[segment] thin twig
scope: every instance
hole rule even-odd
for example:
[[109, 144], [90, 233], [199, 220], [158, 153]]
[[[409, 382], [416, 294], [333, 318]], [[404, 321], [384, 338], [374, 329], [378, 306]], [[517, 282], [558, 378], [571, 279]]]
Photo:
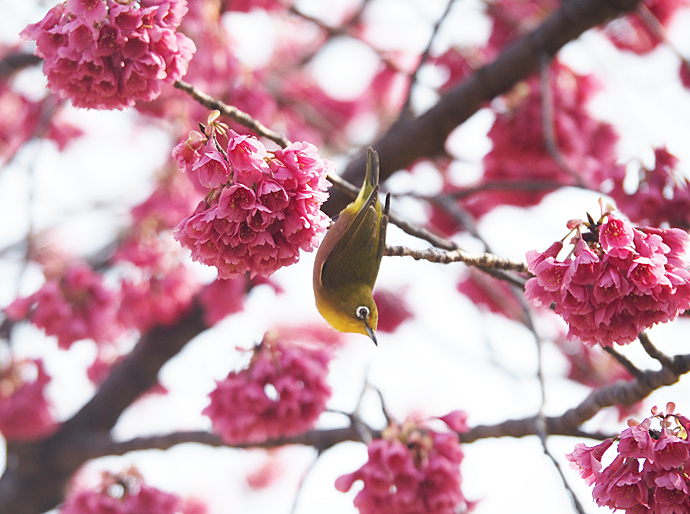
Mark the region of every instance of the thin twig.
[[184, 91], [197, 101], [206, 107], [212, 110], [217, 110], [229, 117], [238, 123], [252, 130], [261, 136], [274, 142], [282, 148], [286, 147], [291, 143], [284, 135], [277, 133], [269, 129], [249, 115], [236, 107], [228, 105], [200, 91], [193, 86], [183, 81], [178, 81], [173, 84], [178, 89]]
[[555, 468], [563, 483], [564, 487], [569, 494], [574, 506], [576, 510], [579, 514], [585, 514], [585, 511], [576, 494], [574, 490], [570, 486], [563, 472], [560, 464], [553, 456], [548, 449], [546, 445], [546, 441], [544, 438], [543, 444], [543, 448], [546, 455], [552, 462]]
[[412, 91], [417, 82], [418, 76], [420, 70], [427, 60], [430, 54], [431, 48], [438, 34], [440, 27], [449, 14], [452, 6], [455, 0], [448, 0], [446, 7], [441, 16], [434, 25], [432, 32], [427, 45], [421, 55], [418, 63], [410, 78], [405, 102], [401, 111], [401, 116], [409, 114], [411, 101]]
[[431, 262], [446, 264], [456, 262], [461, 262], [475, 267], [514, 271], [524, 273], [528, 273], [527, 264], [521, 262], [517, 262], [492, 254], [487, 253], [474, 255], [459, 249], [448, 251], [441, 251], [434, 248], [422, 249], [415, 249], [403, 246], [386, 246], [385, 255], [390, 256], [410, 256], [417, 260], [427, 260]]
[[659, 362], [663, 366], [671, 368], [673, 367], [673, 360], [668, 356], [656, 348], [652, 343], [648, 336], [645, 332], [641, 332], [638, 336], [638, 338], [646, 353], [651, 357]]
[[322, 452], [316, 449], [316, 454], [314, 458], [308, 467], [305, 471], [300, 479], [296, 493], [291, 507], [290, 514], [294, 514], [296, 512], [297, 506], [307, 478], [314, 468]]
[[[435, 247], [447, 250], [453, 250], [458, 248], [456, 244], [451, 241], [437, 235], [425, 228], [405, 220], [395, 213], [391, 211], [389, 214], [389, 223], [395, 225], [408, 234], [428, 242]], [[360, 189], [339, 177], [341, 176], [329, 174], [326, 178], [339, 189], [345, 192], [350, 198], [355, 199]]]
[[644, 372], [638, 368], [629, 360], [624, 356], [616, 351], [613, 347], [607, 346], [602, 346], [603, 350], [610, 355], [630, 373], [634, 377], [639, 380], [644, 374]]
[[553, 95], [551, 84], [551, 71], [550, 64], [551, 56], [543, 54], [541, 61], [541, 73], [540, 79], [542, 107], [542, 119], [544, 139], [545, 146], [548, 153], [565, 173], [573, 178], [578, 186], [585, 187], [584, 181], [575, 170], [570, 167], [566, 161], [559, 148], [554, 124], [555, 117]]

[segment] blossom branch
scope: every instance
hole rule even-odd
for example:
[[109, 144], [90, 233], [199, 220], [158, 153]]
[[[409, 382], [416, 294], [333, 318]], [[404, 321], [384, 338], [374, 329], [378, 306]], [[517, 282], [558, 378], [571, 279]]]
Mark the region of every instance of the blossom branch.
[[487, 253], [474, 255], [459, 249], [447, 251], [441, 251], [434, 248], [422, 249], [415, 249], [403, 246], [386, 246], [385, 255], [390, 256], [410, 256], [417, 260], [427, 260], [431, 262], [447, 264], [454, 262], [462, 262], [468, 265], [483, 268], [514, 271], [522, 273], [527, 273], [527, 264], [520, 262], [516, 262], [493, 254]]
[[674, 364], [671, 358], [659, 350], [653, 345], [646, 332], [641, 332], [638, 337], [641, 344], [648, 355], [659, 362], [664, 366], [670, 367]]
[[603, 350], [611, 356], [629, 372], [631, 376], [640, 379], [643, 375], [643, 371], [638, 368], [628, 359], [624, 356], [618, 352], [611, 346], [606, 346], [602, 345]]
[[410, 107], [412, 92], [417, 82], [419, 72], [421, 68], [427, 60], [430, 54], [431, 48], [435, 40], [441, 26], [449, 14], [455, 0], [448, 0], [446, 7], [441, 16], [434, 25], [432, 32], [427, 45], [421, 55], [418, 63], [412, 74], [411, 74], [405, 102], [401, 111], [401, 116], [404, 116], [410, 112]]
[[290, 142], [285, 136], [271, 130], [255, 119], [248, 114], [233, 106], [224, 103], [200, 91], [193, 86], [183, 81], [179, 80], [173, 84], [176, 88], [185, 92], [202, 105], [212, 110], [217, 110], [242, 125], [252, 130], [261, 136], [272, 141], [282, 148], [289, 146]]
[[585, 187], [582, 177], [568, 165], [559, 147], [554, 124], [554, 106], [553, 93], [551, 83], [551, 72], [550, 63], [551, 57], [543, 54], [542, 59], [540, 79], [542, 115], [542, 126], [545, 146], [548, 153], [565, 173], [574, 179], [575, 183], [580, 187]]
[[[353, 423], [351, 426], [333, 429], [313, 430], [298, 436], [286, 438], [268, 440], [260, 443], [234, 444], [227, 444], [218, 436], [212, 433], [204, 431], [184, 431], [146, 437], [139, 437], [124, 441], [114, 441], [108, 437], [91, 440], [89, 446], [92, 458], [110, 455], [124, 455], [131, 452], [153, 449], [166, 450], [181, 444], [194, 443], [212, 447], [247, 448], [262, 448], [266, 449], [279, 447], [287, 445], [313, 446], [317, 451], [322, 452], [342, 442], [349, 441], [362, 441], [360, 434]], [[380, 432], [370, 429], [376, 437], [380, 437]]]

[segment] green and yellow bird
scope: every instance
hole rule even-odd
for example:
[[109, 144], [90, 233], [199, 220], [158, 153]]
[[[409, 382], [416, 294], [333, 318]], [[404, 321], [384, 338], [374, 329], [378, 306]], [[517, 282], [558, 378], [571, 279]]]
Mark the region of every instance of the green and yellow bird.
[[369, 336], [377, 345], [376, 332], [378, 322], [378, 312], [372, 293], [384, 251], [390, 201], [389, 193], [383, 209], [379, 200], [379, 165], [377, 153], [369, 146], [365, 180], [356, 199], [341, 212], [326, 234], [317, 252], [313, 274], [313, 285], [317, 310], [337, 331], [360, 333]]

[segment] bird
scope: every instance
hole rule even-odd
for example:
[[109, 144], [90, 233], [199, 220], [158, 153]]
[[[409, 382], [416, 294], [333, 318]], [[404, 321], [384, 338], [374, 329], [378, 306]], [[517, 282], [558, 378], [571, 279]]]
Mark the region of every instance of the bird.
[[367, 163], [365, 179], [356, 199], [339, 214], [328, 230], [317, 252], [313, 274], [313, 286], [317, 310], [332, 327], [341, 332], [367, 334], [378, 347], [376, 331], [378, 323], [378, 310], [372, 294], [385, 248], [386, 231], [389, 218], [390, 202], [390, 192], [386, 197], [384, 207], [379, 200], [379, 160], [377, 154], [370, 146], [367, 151]]

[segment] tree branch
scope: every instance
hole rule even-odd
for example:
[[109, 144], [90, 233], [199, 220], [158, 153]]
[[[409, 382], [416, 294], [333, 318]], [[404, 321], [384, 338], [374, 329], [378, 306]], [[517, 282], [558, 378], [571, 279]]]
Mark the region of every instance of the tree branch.
[[224, 103], [200, 91], [193, 86], [183, 81], [176, 81], [173, 86], [185, 92], [204, 106], [212, 110], [218, 110], [224, 115], [232, 119], [238, 123], [250, 129], [259, 135], [274, 142], [282, 148], [286, 147], [291, 143], [286, 137], [269, 129], [248, 114], [233, 106]]
[[431, 262], [447, 264], [454, 262], [461, 262], [475, 267], [514, 271], [524, 273], [528, 273], [527, 264], [520, 262], [516, 262], [493, 254], [487, 253], [474, 255], [459, 249], [448, 251], [441, 251], [434, 248], [422, 249], [415, 249], [403, 246], [387, 246], [385, 252], [385, 256], [410, 256], [417, 260], [427, 260]]
[[156, 383], [158, 371], [170, 359], [174, 356], [193, 338], [205, 329], [201, 307], [197, 306], [174, 326], [155, 328], [143, 336], [132, 352], [114, 369], [90, 401], [51, 436], [43, 440], [24, 443], [8, 442], [6, 470], [0, 479], [0, 514], [38, 514], [52, 509], [62, 501], [66, 486], [73, 473], [88, 460], [103, 455], [95, 450], [98, 446], [95, 442], [109, 436], [110, 431], [123, 411]]
[[[560, 416], [545, 418], [547, 435], [587, 436], [579, 428], [581, 424], [590, 419], [602, 409], [620, 404], [625, 405], [631, 405], [640, 401], [659, 388], [671, 385], [679, 381], [680, 376], [690, 371], [690, 355], [677, 355], [673, 360], [673, 365], [657, 371], [644, 371], [638, 380], [627, 382], [618, 382], [614, 384], [605, 386], [591, 392], [577, 407], [570, 409]], [[474, 427], [468, 432], [459, 434], [461, 442], [470, 443], [480, 439], [495, 437], [522, 437], [539, 434], [539, 425], [540, 421], [538, 415], [527, 418], [510, 420], [494, 425], [479, 425]]]
[[[640, 0], [570, 0], [562, 2], [560, 8], [534, 30], [516, 41], [502, 52], [497, 59], [482, 68], [440, 98], [434, 106], [417, 118], [402, 118], [380, 139], [372, 145], [379, 155], [381, 164], [380, 172], [381, 180], [385, 180], [395, 171], [406, 168], [419, 159], [432, 157], [443, 154], [445, 141], [451, 132], [476, 112], [487, 102], [505, 92], [538, 69], [543, 55], [553, 56], [567, 43], [577, 38], [585, 31], [635, 8]], [[366, 155], [362, 153], [350, 163], [342, 176], [346, 180], [353, 183], [361, 182], [366, 166]], [[339, 194], [332, 194], [323, 209], [330, 215], [340, 212], [348, 200]]]

